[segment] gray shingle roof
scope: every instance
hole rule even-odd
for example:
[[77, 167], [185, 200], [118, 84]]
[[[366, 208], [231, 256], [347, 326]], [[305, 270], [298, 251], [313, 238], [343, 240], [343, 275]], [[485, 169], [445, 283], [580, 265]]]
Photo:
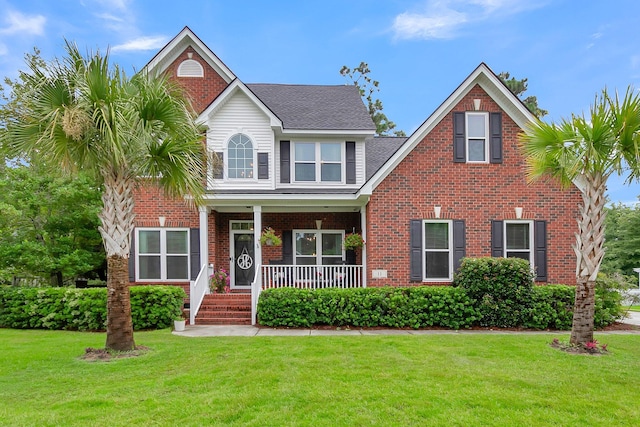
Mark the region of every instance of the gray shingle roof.
[[373, 137], [365, 139], [366, 171], [366, 181], [368, 181], [393, 155], [403, 144], [408, 138], [406, 137]]
[[375, 127], [355, 85], [341, 85], [337, 86], [319, 85], [254, 84], [246, 84], [248, 88], [281, 120], [285, 129], [318, 130], [368, 130], [375, 131]]

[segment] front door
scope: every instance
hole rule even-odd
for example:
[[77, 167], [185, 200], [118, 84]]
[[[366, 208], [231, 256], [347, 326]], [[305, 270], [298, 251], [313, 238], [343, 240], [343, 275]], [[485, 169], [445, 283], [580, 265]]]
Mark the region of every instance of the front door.
[[232, 231], [232, 246], [231, 250], [232, 254], [231, 259], [232, 264], [231, 288], [247, 289], [250, 287], [255, 275], [254, 236], [253, 231], [237, 230]]

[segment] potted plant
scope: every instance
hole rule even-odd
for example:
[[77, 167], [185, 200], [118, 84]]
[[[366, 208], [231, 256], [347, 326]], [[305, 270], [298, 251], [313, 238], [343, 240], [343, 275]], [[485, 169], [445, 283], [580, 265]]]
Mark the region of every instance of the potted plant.
[[179, 332], [181, 332], [185, 330], [186, 319], [183, 311], [181, 314], [174, 319], [174, 331]]
[[262, 233], [260, 237], [260, 242], [264, 247], [264, 245], [269, 246], [278, 246], [282, 245], [282, 241], [280, 237], [276, 235], [274, 229], [270, 227], [266, 227]]
[[361, 235], [358, 233], [353, 232], [346, 235], [343, 243], [346, 253], [346, 265], [355, 265], [357, 261], [355, 249], [357, 248], [361, 248], [365, 243]]
[[220, 269], [214, 272], [210, 277], [210, 288], [211, 292], [216, 293], [226, 293], [230, 292], [230, 278], [227, 272], [224, 268], [220, 268]]

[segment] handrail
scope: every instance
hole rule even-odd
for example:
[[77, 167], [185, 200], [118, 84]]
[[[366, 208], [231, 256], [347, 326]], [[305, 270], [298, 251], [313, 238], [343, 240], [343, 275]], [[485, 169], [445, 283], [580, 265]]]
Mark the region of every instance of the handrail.
[[251, 324], [254, 325], [257, 323], [257, 306], [260, 295], [262, 288], [262, 276], [261, 272], [263, 267], [259, 264], [255, 267], [255, 274], [254, 279], [251, 286]]
[[209, 288], [208, 285], [208, 268], [207, 264], [204, 264], [201, 269], [195, 281], [191, 281], [190, 286], [190, 313], [189, 324], [194, 326], [196, 316], [199, 309]]

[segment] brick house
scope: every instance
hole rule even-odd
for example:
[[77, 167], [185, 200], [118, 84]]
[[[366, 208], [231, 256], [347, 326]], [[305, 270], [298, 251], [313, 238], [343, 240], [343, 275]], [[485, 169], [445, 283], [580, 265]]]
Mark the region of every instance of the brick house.
[[[231, 290], [252, 294], [254, 307], [261, 289], [279, 286], [318, 287], [407, 286], [450, 283], [461, 257], [514, 256], [528, 259], [535, 270], [538, 283], [575, 283], [575, 257], [571, 246], [580, 196], [577, 188], [561, 189], [554, 182], [526, 183], [524, 161], [517, 144], [517, 134], [534, 117], [485, 64], [480, 64], [409, 138], [375, 136], [375, 128], [355, 86], [244, 84], [187, 26], [145, 66], [150, 73], [169, 73], [187, 90], [206, 130], [206, 146], [222, 160], [223, 168], [210, 171], [205, 206], [193, 210], [180, 200], [168, 200], [156, 188], [140, 187], [136, 197], [136, 223], [130, 260], [131, 284], [162, 283], [181, 285], [190, 293], [192, 324], [207, 292], [207, 279], [213, 268], [229, 270]], [[348, 233], [360, 233], [367, 244], [356, 250], [355, 262], [342, 245]], [[260, 244], [260, 236], [265, 227], [271, 227], [283, 240], [281, 247]]]

